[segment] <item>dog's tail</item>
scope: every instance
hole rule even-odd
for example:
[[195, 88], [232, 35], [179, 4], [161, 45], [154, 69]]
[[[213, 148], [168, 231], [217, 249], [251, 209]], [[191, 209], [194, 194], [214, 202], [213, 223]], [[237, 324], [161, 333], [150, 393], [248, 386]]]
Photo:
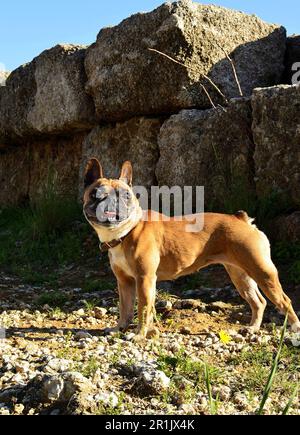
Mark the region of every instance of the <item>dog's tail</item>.
[[255, 220], [254, 218], [250, 218], [247, 213], [248, 212], [242, 211], [238, 211], [235, 215], [235, 217], [239, 219], [252, 226]]

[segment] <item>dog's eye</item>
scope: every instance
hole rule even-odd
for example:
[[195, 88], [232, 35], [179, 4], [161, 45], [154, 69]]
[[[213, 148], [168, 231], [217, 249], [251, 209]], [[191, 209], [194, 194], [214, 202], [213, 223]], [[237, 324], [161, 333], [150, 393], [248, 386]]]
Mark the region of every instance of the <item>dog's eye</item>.
[[97, 198], [97, 192], [95, 189], [91, 194], [90, 196], [92, 200], [96, 200]]

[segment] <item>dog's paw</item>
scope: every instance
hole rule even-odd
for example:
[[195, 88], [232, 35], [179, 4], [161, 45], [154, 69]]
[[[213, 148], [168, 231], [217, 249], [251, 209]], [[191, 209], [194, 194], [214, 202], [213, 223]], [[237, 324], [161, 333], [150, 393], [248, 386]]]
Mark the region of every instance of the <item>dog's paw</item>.
[[145, 344], [147, 337], [146, 338], [145, 334], [139, 334], [141, 333], [137, 334], [132, 338], [132, 342], [136, 344]]
[[120, 332], [120, 328], [119, 327], [116, 327], [112, 328], [107, 328], [103, 330], [103, 334], [106, 335], [112, 335], [116, 334]]
[[300, 333], [300, 322], [295, 322], [297, 323], [294, 323], [291, 327], [292, 332], [295, 333]]
[[261, 328], [260, 326], [249, 326], [247, 329], [249, 334], [258, 334], [260, 332]]
[[160, 330], [159, 332], [158, 328], [154, 327], [150, 329], [149, 330], [147, 333], [147, 339], [151, 340], [151, 339], [153, 340], [158, 339], [160, 335]]

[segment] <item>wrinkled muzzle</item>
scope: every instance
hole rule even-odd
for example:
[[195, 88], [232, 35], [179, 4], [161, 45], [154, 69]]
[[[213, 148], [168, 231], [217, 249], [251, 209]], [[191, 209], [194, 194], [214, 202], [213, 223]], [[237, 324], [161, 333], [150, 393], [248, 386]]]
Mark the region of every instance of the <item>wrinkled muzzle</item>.
[[90, 202], [85, 208], [85, 213], [87, 217], [90, 221], [95, 224], [106, 225], [116, 225], [125, 221], [129, 218], [134, 209], [134, 205], [132, 201], [126, 194], [122, 195], [121, 194], [113, 193], [114, 194], [105, 195], [101, 198], [96, 198], [95, 201]]

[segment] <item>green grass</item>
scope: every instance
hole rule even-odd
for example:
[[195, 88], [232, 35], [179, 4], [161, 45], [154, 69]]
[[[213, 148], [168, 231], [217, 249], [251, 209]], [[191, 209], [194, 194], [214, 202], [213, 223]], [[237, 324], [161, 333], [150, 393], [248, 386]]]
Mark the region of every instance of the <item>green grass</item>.
[[[100, 403], [94, 411], [93, 409], [93, 414], [96, 415], [110, 415], [108, 416], [117, 415], [122, 415], [123, 413], [123, 405], [125, 404], [126, 400], [126, 396], [124, 393], [120, 393], [118, 397], [118, 403], [116, 407], [113, 407], [111, 403], [107, 404]], [[133, 406], [130, 402], [126, 404], [126, 409], [131, 412], [133, 413]]]
[[[165, 372], [166, 376], [172, 377], [179, 374], [179, 375], [186, 376], [190, 380], [202, 385], [202, 386], [206, 386], [205, 379], [203, 372], [204, 363], [202, 361], [193, 359], [184, 353], [186, 352], [182, 349], [173, 356], [168, 355], [163, 353], [159, 356], [158, 361], [159, 369]], [[222, 379], [222, 375], [221, 370], [213, 366], [209, 366], [211, 380], [214, 382], [216, 381], [220, 382]]]
[[300, 282], [300, 260], [293, 262], [293, 263], [289, 270], [289, 277], [292, 283], [293, 282], [295, 284], [299, 284]]
[[92, 378], [96, 373], [99, 368], [101, 368], [99, 362], [95, 356], [92, 356], [88, 361], [83, 364], [79, 364], [77, 368], [77, 369], [81, 374], [87, 378]]
[[[227, 361], [227, 365], [234, 365], [239, 373], [238, 378], [240, 389], [248, 392], [250, 396], [262, 396], [261, 403], [259, 407], [258, 413], [263, 415], [268, 398], [271, 398], [271, 405], [273, 399], [281, 397], [286, 399], [287, 406], [284, 410], [276, 406], [273, 411], [280, 415], [284, 412], [288, 413], [295, 402], [295, 398], [298, 392], [300, 369], [300, 349], [284, 343], [286, 328], [286, 320], [278, 344], [258, 345], [237, 355], [229, 357]], [[275, 335], [273, 340], [278, 341]]]
[[211, 287], [213, 283], [209, 280], [207, 276], [200, 272], [201, 273], [196, 273], [192, 275], [182, 278], [179, 279], [178, 282], [180, 286], [181, 291], [186, 291], [198, 289], [202, 287]]
[[292, 261], [300, 261], [300, 243], [291, 243], [284, 241], [283, 242], [279, 242], [273, 246], [273, 256], [278, 260], [279, 260], [284, 263], [289, 263]]
[[92, 293], [100, 291], [111, 290], [115, 290], [116, 286], [114, 282], [103, 279], [93, 279], [91, 280], [87, 280], [84, 285], [83, 288], [84, 293]]
[[288, 277], [289, 281], [295, 284], [300, 284], [300, 243], [280, 242], [274, 245], [273, 252], [273, 256], [275, 260], [288, 267]]
[[205, 382], [209, 399], [209, 403], [210, 411], [211, 415], [214, 415], [218, 414], [218, 398], [214, 399], [212, 392], [212, 383], [211, 379], [212, 371], [211, 367], [206, 364], [204, 366], [204, 372]]
[[226, 187], [222, 206], [217, 210], [223, 213], [234, 214], [240, 210], [245, 210], [251, 216], [255, 216], [257, 212], [257, 207], [258, 205], [256, 196], [254, 192], [249, 187], [249, 182], [240, 177], [234, 177], [234, 179], [226, 181]]
[[281, 335], [279, 344], [277, 352], [271, 367], [270, 373], [264, 390], [263, 395], [260, 406], [258, 412], [259, 416], [263, 414], [266, 403], [270, 395], [275, 379], [276, 374], [277, 374], [279, 363], [281, 356], [286, 332], [288, 323], [288, 315], [287, 313]]
[[220, 212], [222, 213], [233, 214], [240, 210], [246, 211], [250, 217], [256, 218], [256, 223], [259, 228], [268, 234], [270, 231], [273, 220], [277, 217], [294, 211], [294, 205], [290, 199], [286, 194], [275, 190], [271, 190], [263, 196], [258, 198], [254, 190], [250, 188], [249, 181], [242, 176], [236, 175], [233, 170], [229, 171], [222, 170], [222, 163], [220, 169], [224, 184], [224, 192], [222, 201], [219, 199], [217, 204], [213, 202], [210, 204], [206, 204], [207, 211]]
[[[194, 360], [185, 353], [184, 349], [182, 349], [172, 357], [162, 352], [158, 359], [158, 368], [166, 374], [171, 380], [171, 386], [169, 390], [163, 394], [163, 400], [166, 402], [171, 403], [175, 402], [188, 403], [192, 401], [197, 393], [198, 392], [207, 390], [210, 400], [210, 413], [217, 413], [218, 398], [212, 398], [212, 386], [223, 382], [222, 371], [218, 368], [198, 360]], [[178, 375], [188, 380], [192, 384], [178, 388], [177, 381]]]
[[236, 365], [242, 365], [246, 364], [252, 366], [255, 368], [260, 366], [263, 367], [269, 366], [271, 362], [273, 357], [273, 353], [267, 345], [261, 345], [254, 349], [243, 351], [235, 357], [231, 357], [230, 362]]
[[57, 279], [56, 269], [63, 266], [80, 262], [84, 253], [85, 257], [92, 254], [83, 251], [84, 241], [92, 231], [84, 220], [81, 208], [75, 199], [58, 196], [50, 192], [35, 204], [27, 206], [0, 210], [0, 267], [9, 272], [21, 277], [25, 282], [33, 284], [49, 283], [54, 284]]
[[58, 352], [56, 353], [56, 357], [61, 359], [65, 359], [74, 361], [74, 367], [72, 367], [72, 369], [80, 363], [77, 362], [81, 359], [81, 354], [80, 350], [72, 345], [73, 335], [72, 331], [68, 331], [68, 332], [64, 337], [64, 341], [60, 347]]
[[283, 411], [282, 415], [286, 416], [287, 415], [288, 415], [292, 406], [298, 395], [299, 391], [299, 386], [298, 383], [294, 390], [284, 410]]
[[290, 200], [287, 196], [279, 192], [273, 191], [261, 198], [257, 201], [256, 212], [254, 216], [259, 227], [264, 231], [268, 233], [270, 229], [270, 225], [272, 225], [272, 221], [277, 217], [282, 215], [287, 214], [293, 209], [293, 205]]
[[100, 302], [100, 300], [98, 299], [93, 299], [95, 300], [88, 301], [84, 301], [84, 306], [86, 311], [89, 313], [93, 312], [96, 307], [99, 306]]
[[38, 298], [36, 302], [37, 306], [41, 307], [45, 305], [49, 305], [52, 308], [62, 308], [68, 300], [68, 297], [64, 294], [60, 292], [56, 291], [54, 292], [46, 292], [41, 294]]

